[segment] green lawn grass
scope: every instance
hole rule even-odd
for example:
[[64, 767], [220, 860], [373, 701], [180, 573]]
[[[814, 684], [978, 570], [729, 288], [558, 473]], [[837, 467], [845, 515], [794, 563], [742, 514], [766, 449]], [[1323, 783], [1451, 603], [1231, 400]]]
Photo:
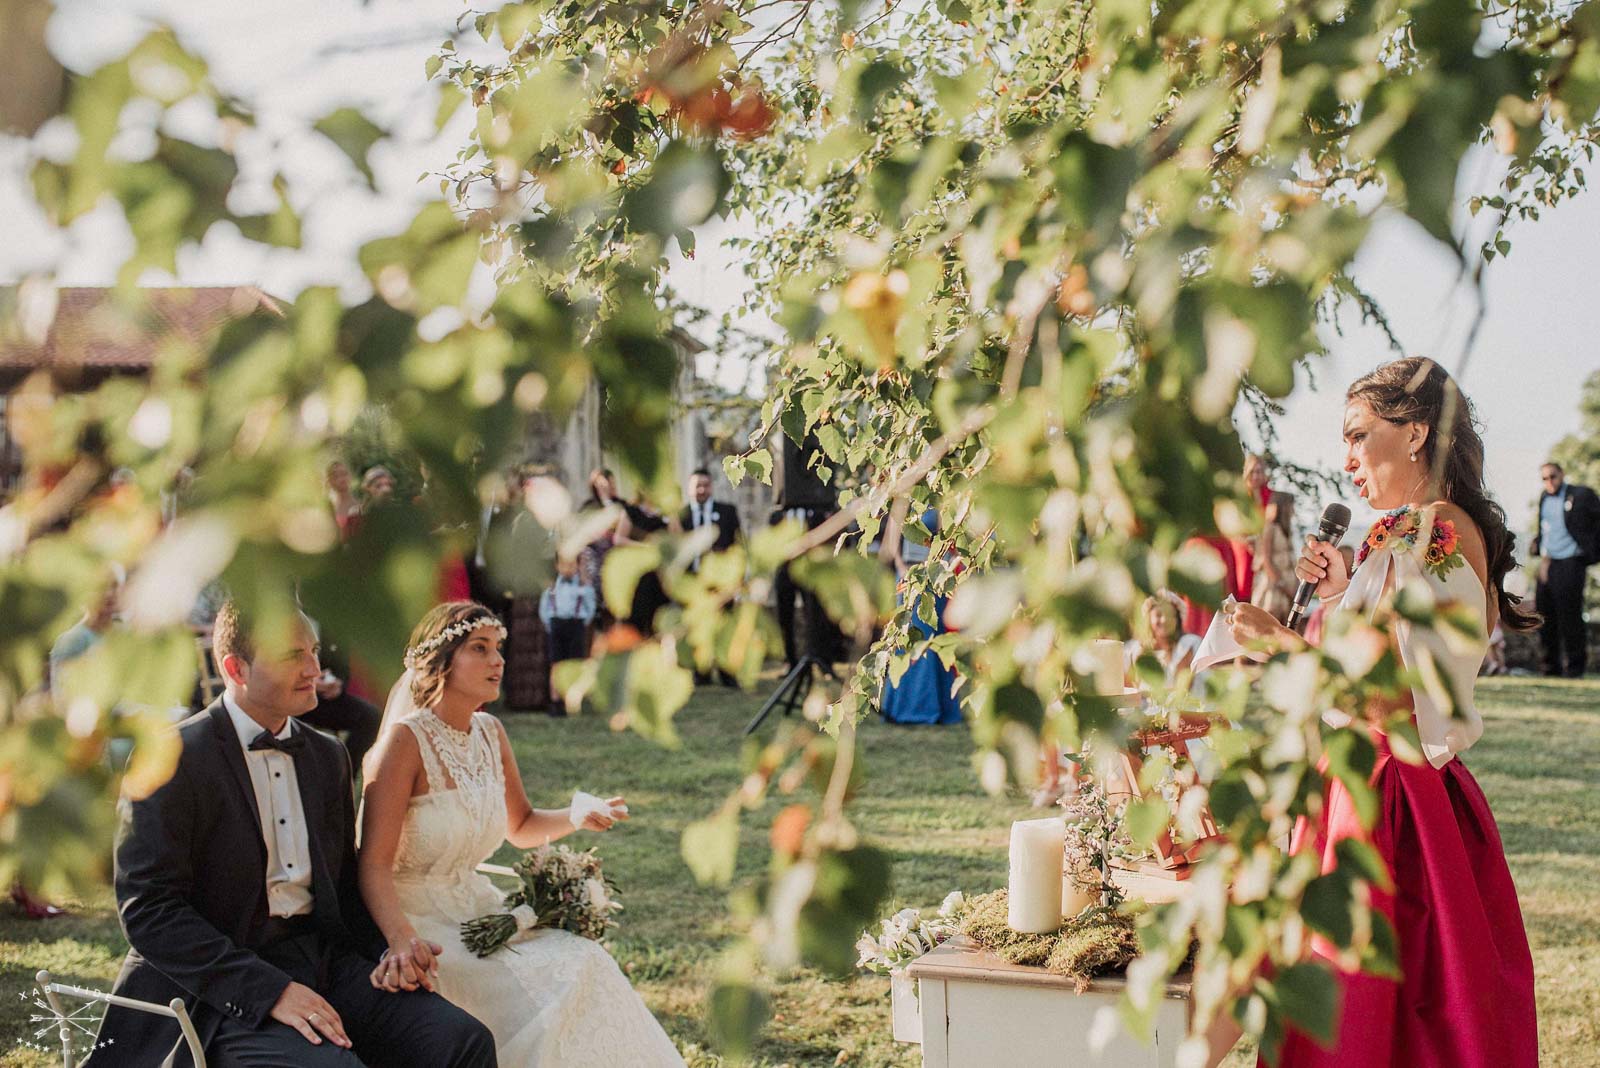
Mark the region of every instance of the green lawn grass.
[[[594, 837], [628, 904], [612, 950], [679, 1045], [708, 1046], [702, 1000], [730, 931], [723, 892], [696, 886], [679, 856], [678, 837], [685, 824], [705, 814], [740, 780], [741, 728], [759, 703], [755, 697], [707, 686], [678, 717], [683, 749], [667, 753], [633, 735], [612, 733], [599, 718], [507, 717], [528, 787], [537, 805], [560, 806], [573, 789], [626, 792], [635, 819], [610, 835]], [[1600, 772], [1600, 682], [1484, 679], [1479, 691], [1488, 730], [1467, 759], [1494, 806], [1522, 900], [1537, 968], [1543, 1062], [1563, 1068], [1600, 1068]], [[867, 779], [852, 812], [866, 837], [894, 855], [894, 903], [935, 905], [951, 888], [980, 893], [1004, 884], [1008, 822], [1028, 812], [1020, 798], [992, 799], [979, 790], [970, 763], [970, 740], [963, 729], [895, 728], [872, 721], [860, 731]], [[886, 981], [868, 976], [838, 983], [805, 973], [775, 985], [774, 1016], [757, 1051], [764, 1065], [916, 1066], [919, 1050], [890, 1041]], [[42, 923], [23, 921], [10, 905], [0, 905], [0, 1065], [31, 1066], [60, 1062], [14, 1048], [28, 1035], [26, 994], [33, 972], [44, 966], [64, 979], [104, 988], [114, 975], [124, 948], [107, 898], [75, 903], [72, 917]], [[747, 818], [738, 876], [748, 878], [765, 864], [764, 830], [780, 798]], [[1241, 1052], [1229, 1064], [1250, 1063]]]

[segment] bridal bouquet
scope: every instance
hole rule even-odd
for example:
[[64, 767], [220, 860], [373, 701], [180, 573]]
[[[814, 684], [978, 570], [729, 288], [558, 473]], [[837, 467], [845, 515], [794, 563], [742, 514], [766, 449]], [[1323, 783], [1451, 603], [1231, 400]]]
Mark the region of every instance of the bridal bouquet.
[[486, 957], [507, 944], [517, 933], [536, 928], [560, 929], [597, 941], [603, 940], [608, 929], [616, 924], [612, 914], [622, 909], [615, 885], [602, 872], [600, 862], [593, 850], [578, 852], [567, 847], [546, 845], [527, 851], [512, 867], [519, 879], [519, 886], [505, 896], [506, 910], [464, 922], [461, 926], [463, 944], [477, 956]]

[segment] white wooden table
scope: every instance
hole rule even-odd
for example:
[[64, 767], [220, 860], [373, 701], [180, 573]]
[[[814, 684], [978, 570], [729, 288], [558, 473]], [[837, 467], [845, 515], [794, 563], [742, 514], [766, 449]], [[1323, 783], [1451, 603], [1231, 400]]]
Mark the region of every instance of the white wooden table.
[[[1088, 1040], [1098, 1011], [1107, 1006], [1114, 1012], [1127, 984], [1121, 976], [1093, 980], [1080, 995], [1074, 981], [1039, 967], [1010, 964], [959, 935], [911, 964], [907, 972], [920, 988], [923, 1068], [988, 1068], [1000, 1064], [1022, 1068], [1174, 1068], [1177, 1047], [1187, 1034], [1190, 986], [1185, 976], [1168, 984], [1165, 997], [1156, 1011], [1152, 1038], [1147, 1042], [1124, 1032], [1119, 1022], [1115, 1033], [1097, 1054]], [[1155, 903], [1179, 896], [1186, 890], [1184, 883], [1119, 872], [1116, 879], [1130, 895]]]

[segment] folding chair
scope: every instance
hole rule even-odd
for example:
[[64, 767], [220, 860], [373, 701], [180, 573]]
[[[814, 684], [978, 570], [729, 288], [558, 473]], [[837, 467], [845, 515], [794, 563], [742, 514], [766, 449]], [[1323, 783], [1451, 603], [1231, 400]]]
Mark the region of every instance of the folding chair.
[[74, 1068], [75, 1058], [72, 1041], [74, 1028], [73, 1016], [63, 1009], [58, 996], [63, 995], [169, 1017], [176, 1020], [190, 1051], [195, 1068], [205, 1068], [206, 1062], [201, 1043], [182, 1000], [176, 997], [164, 1006], [52, 981], [49, 971], [41, 970], [36, 975], [36, 982], [58, 1024], [58, 1031], [62, 1046], [63, 1068]]

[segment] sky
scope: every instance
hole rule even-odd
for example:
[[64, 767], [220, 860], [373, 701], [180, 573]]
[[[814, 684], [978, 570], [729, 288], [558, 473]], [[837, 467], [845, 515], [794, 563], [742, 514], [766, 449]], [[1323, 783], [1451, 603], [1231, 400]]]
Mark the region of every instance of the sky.
[[[182, 256], [176, 279], [147, 279], [153, 284], [255, 284], [286, 298], [310, 284], [339, 284], [346, 299], [360, 299], [366, 291], [353, 257], [361, 242], [401, 226], [439, 184], [418, 177], [444, 167], [466, 139], [466, 108], [441, 134], [434, 130], [435, 94], [423, 81], [423, 63], [452, 32], [465, 7], [457, 0], [277, 0], [267, 5], [195, 4], [186, 0], [59, 0], [51, 46], [73, 66], [85, 69], [131, 43], [152, 16], [169, 22], [210, 61], [215, 80], [253, 105], [270, 146], [248, 159], [241, 178], [260, 188], [280, 166], [289, 177], [291, 200], [304, 217], [305, 247], [298, 251], [265, 251], [217, 228], [201, 248]], [[1398, 214], [1381, 216], [1357, 258], [1355, 276], [1382, 304], [1408, 353], [1433, 356], [1459, 377], [1483, 424], [1489, 485], [1521, 530], [1530, 526], [1539, 466], [1557, 440], [1578, 429], [1577, 392], [1584, 377], [1600, 368], [1600, 197], [1587, 194], [1512, 229], [1513, 253], [1489, 265], [1483, 289], [1484, 317], [1470, 350], [1463, 349], [1480, 294], [1459, 281], [1459, 266], [1447, 252]], [[73, 228], [65, 242], [29, 210], [18, 144], [0, 144], [0, 217], [7, 220], [8, 240], [0, 251], [0, 281], [11, 281], [56, 259], [63, 284], [108, 284], [130, 243], [114, 211], [96, 213]], [[1348, 382], [1395, 355], [1378, 330], [1346, 322], [1343, 334], [1324, 329], [1329, 355], [1315, 362], [1315, 387], [1300, 387], [1279, 424], [1281, 453], [1298, 462], [1336, 468], [1342, 463], [1342, 393]], [[397, 140], [374, 151], [378, 193], [351, 188], [352, 171], [337, 150], [301, 128], [342, 104], [359, 104], [394, 131]], [[674, 260], [670, 278], [682, 295], [719, 313], [733, 306], [744, 284], [736, 262], [717, 243], [721, 226], [701, 234], [696, 261]], [[1481, 159], [1464, 169], [1469, 176], [1493, 175]], [[478, 40], [469, 26], [458, 47], [470, 51]]]

